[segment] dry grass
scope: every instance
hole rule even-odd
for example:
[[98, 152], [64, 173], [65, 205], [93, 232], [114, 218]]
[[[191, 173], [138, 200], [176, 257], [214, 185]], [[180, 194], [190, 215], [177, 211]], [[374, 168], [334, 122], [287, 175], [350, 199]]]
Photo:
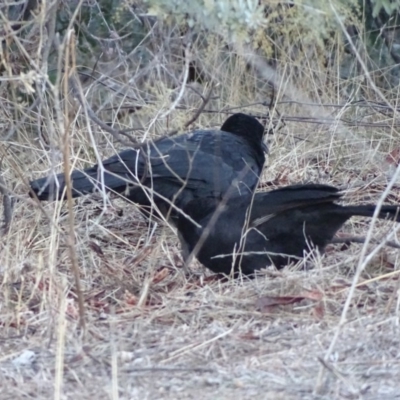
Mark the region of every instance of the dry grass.
[[[61, 137], [67, 130], [70, 134], [69, 147], [72, 166], [83, 167], [96, 160], [96, 151], [104, 158], [123, 146], [89, 121], [77, 103], [63, 95], [65, 88], [60, 81], [60, 98], [41, 99], [41, 114], [22, 109], [3, 85], [2, 94], [4, 120], [16, 125], [15, 115], [26, 115], [26, 121], [1, 146], [4, 157], [2, 176], [16, 199], [10, 231], [2, 237], [0, 259], [1, 288], [0, 295], [0, 385], [2, 398], [157, 399], [227, 399], [231, 398], [276, 399], [390, 399], [400, 396], [399, 281], [399, 250], [383, 247], [362, 272], [343, 323], [343, 310], [362, 251], [362, 245], [330, 246], [325, 256], [307, 260], [307, 270], [292, 265], [281, 271], [267, 270], [255, 280], [219, 281], [196, 263], [189, 274], [183, 270], [177, 240], [169, 227], [161, 222], [153, 229], [146, 224], [137, 208], [118, 199], [106, 201], [99, 195], [78, 199], [73, 202], [75, 252], [77, 257], [85, 309], [86, 329], [80, 329], [77, 296], [68, 243], [68, 206], [62, 203], [43, 203], [43, 210], [28, 197], [25, 180], [44, 175], [61, 164], [63, 148]], [[289, 122], [275, 135], [268, 137], [271, 152], [262, 185], [270, 187], [306, 181], [330, 183], [348, 189], [347, 202], [376, 202], [390, 179], [386, 155], [398, 147], [400, 136], [394, 124], [391, 129], [344, 126], [337, 118], [344, 116], [368, 122], [395, 123], [395, 118], [348, 106], [337, 108], [284, 104], [276, 106], [281, 115], [331, 117], [332, 124], [309, 124]], [[137, 140], [158, 136], [168, 131], [181, 128], [202, 101], [187, 87], [178, 103], [189, 111], [169, 109], [181, 87], [181, 65], [164, 50], [160, 58], [175, 85], [175, 89], [155, 65], [146, 71], [147, 80], [125, 88], [126, 77], [136, 69], [123, 69], [119, 59], [112, 65], [120, 68], [114, 82], [124, 88], [126, 96], [134, 94], [138, 100], [122, 99], [95, 86], [85, 86], [88, 103], [118, 129], [142, 126], [134, 135]], [[257, 66], [246, 66], [246, 56], [236, 57], [214, 38], [209, 38], [209, 47], [195, 43], [193, 53], [200, 61], [207, 77], [213, 76], [215, 97], [206, 108], [216, 111], [265, 100], [270, 90]], [[318, 81], [323, 73], [312, 69], [311, 61], [304, 66], [304, 78], [300, 83], [289, 73], [284, 84], [277, 81], [278, 101], [285, 99], [288, 80], [302, 97], [291, 100], [301, 101], [318, 92], [318, 104], [346, 103], [328, 86], [321, 92]], [[366, 235], [370, 220], [354, 218], [341, 232], [352, 235]], [[194, 127], [219, 126], [225, 115], [203, 112]], [[290, 304], [265, 306], [265, 296], [294, 296], [300, 300]], [[379, 221], [374, 225], [373, 238], [381, 238], [396, 228], [392, 223]], [[121, 112], [122, 106], [140, 103], [142, 107], [134, 113]], [[398, 184], [387, 199], [392, 203], [400, 203]], [[55, 148], [51, 150], [35, 131], [38, 126]], [[374, 95], [367, 83], [354, 81], [360, 91]], [[265, 116], [266, 109], [259, 105], [244, 110]], [[337, 78], [333, 86], [341, 86], [343, 94], [349, 82]], [[196, 83], [194, 88], [205, 94], [210, 86]], [[105, 64], [99, 66], [105, 79], [107, 70], [116, 71]], [[377, 248], [375, 244], [367, 247], [367, 255]], [[100, 113], [111, 105], [117, 110]], [[285, 76], [284, 67], [278, 72]]]

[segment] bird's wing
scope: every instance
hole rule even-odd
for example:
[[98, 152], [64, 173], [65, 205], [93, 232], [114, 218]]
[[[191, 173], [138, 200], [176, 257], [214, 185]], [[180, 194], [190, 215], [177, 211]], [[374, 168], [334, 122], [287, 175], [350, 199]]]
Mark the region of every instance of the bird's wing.
[[[165, 137], [153, 142], [148, 142], [135, 149], [128, 149], [107, 159], [102, 163], [106, 171], [115, 176], [115, 180], [119, 182], [120, 178], [126, 181], [139, 182], [152, 186], [164, 193], [170, 192], [175, 193], [178, 188], [183, 187], [190, 190], [199, 191], [205, 196], [217, 196], [227, 191], [234, 180], [240, 176], [242, 182], [252, 189], [256, 186], [262, 165], [258, 165], [253, 156], [251, 146], [248, 146], [243, 138], [229, 133], [218, 131], [195, 131], [189, 134], [180, 135], [176, 137]], [[239, 173], [244, 169], [249, 171], [243, 178]]]
[[[218, 131], [212, 132], [197, 131], [188, 135], [182, 135], [176, 138], [165, 138], [153, 143], [147, 156], [150, 161], [149, 166], [149, 172], [153, 178], [160, 178], [182, 184], [184, 183], [188, 188], [196, 186], [203, 183], [207, 185], [211, 182], [220, 185], [224, 191], [230, 185], [232, 181], [245, 166], [244, 157], [249, 158], [242, 140], [231, 134], [222, 133]], [[252, 160], [247, 161], [251, 164]]]
[[329, 185], [319, 184], [306, 184], [302, 185], [294, 185], [263, 193], [257, 193], [254, 197], [251, 207], [251, 216], [250, 218], [252, 226], [258, 226], [272, 218], [276, 214], [290, 210], [326, 203], [331, 203], [339, 199], [341, 195], [338, 189]]

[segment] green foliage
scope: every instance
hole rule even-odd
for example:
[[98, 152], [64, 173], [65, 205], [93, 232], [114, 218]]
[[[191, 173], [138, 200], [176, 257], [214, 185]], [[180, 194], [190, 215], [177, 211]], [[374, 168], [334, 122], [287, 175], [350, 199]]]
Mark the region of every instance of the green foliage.
[[[78, 43], [77, 49], [82, 63], [90, 65], [96, 62], [96, 57], [100, 54], [111, 54], [111, 58], [116, 56], [112, 52], [116, 46], [115, 38], [121, 38], [117, 44], [124, 52], [128, 53], [132, 51], [143, 38], [147, 32], [143, 27], [141, 23], [134, 19], [131, 13], [127, 12], [127, 5], [119, 0], [98, 0], [92, 4], [84, 3], [81, 7], [76, 21], [74, 27]], [[63, 36], [77, 5], [77, 1], [70, 1], [62, 4], [58, 9], [56, 23], [56, 32]]]
[[383, 9], [389, 16], [393, 14], [394, 12], [399, 10], [400, 6], [400, 0], [371, 0], [371, 1], [373, 5], [373, 9], [372, 16], [375, 18], [380, 12]]
[[[149, 7], [148, 14], [154, 14], [166, 21], [172, 21], [184, 22], [195, 29], [205, 29], [233, 40], [240, 38], [250, 41], [252, 36], [258, 42], [263, 35], [269, 37], [279, 36], [287, 38], [294, 43], [300, 42], [323, 45], [325, 39], [332, 37], [332, 33], [338, 31], [339, 27], [337, 18], [352, 22], [360, 15], [357, 0], [333, 0], [329, 2], [322, 2], [318, 0], [296, 0], [288, 4], [263, 0], [144, 0]], [[265, 42], [262, 47], [267, 47]]]
[[155, 0], [144, 0], [150, 7], [149, 13], [153, 13], [165, 19], [172, 17], [180, 21], [184, 20], [191, 27], [198, 27], [221, 34], [241, 36], [245, 35], [248, 31], [253, 30], [266, 25], [267, 20], [264, 15], [262, 6], [260, 6], [258, 0]]
[[303, 46], [313, 46], [321, 48], [325, 48], [327, 43], [333, 39], [341, 29], [337, 19], [340, 18], [348, 24], [353, 24], [360, 14], [358, 7], [357, 0], [333, 0], [330, 2], [322, 2], [318, 0], [295, 0], [291, 6], [285, 5], [275, 4], [265, 7], [269, 22], [265, 32], [267, 37], [273, 40], [274, 43], [280, 43], [280, 47]]

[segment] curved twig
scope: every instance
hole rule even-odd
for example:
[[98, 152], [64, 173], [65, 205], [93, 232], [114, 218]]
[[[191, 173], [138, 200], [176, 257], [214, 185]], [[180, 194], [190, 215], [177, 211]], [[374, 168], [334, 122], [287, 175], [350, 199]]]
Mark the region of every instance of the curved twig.
[[[122, 143], [127, 146], [132, 146], [132, 143], [137, 145], [138, 141], [124, 131], [120, 130], [116, 130], [108, 126], [107, 124], [100, 120], [91, 108], [87, 103], [85, 98], [83, 96], [82, 90], [78, 86], [77, 80], [74, 76], [70, 76], [70, 84], [73, 91], [76, 97], [83, 108], [86, 108], [88, 115], [90, 119], [104, 130], [109, 133], [118, 141]], [[123, 135], [129, 139], [131, 143], [129, 143], [119, 137], [119, 135]]]

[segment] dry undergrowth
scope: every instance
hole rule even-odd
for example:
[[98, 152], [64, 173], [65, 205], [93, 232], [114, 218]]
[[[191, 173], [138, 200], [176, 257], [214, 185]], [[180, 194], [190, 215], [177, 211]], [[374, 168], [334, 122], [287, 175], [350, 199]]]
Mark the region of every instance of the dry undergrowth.
[[[324, 357], [336, 330], [360, 254], [361, 245], [331, 245], [323, 258], [309, 259], [306, 272], [293, 266], [281, 271], [268, 270], [254, 281], [216, 281], [198, 264], [191, 269], [197, 275], [188, 275], [182, 270], [177, 241], [169, 228], [161, 223], [154, 231], [148, 227], [135, 206], [114, 199], [104, 211], [101, 196], [76, 200], [74, 209], [76, 246], [88, 328], [84, 337], [78, 323], [78, 308], [66, 240], [67, 217], [65, 204], [53, 203], [43, 205], [54, 224], [50, 223], [39, 209], [21, 198], [16, 205], [10, 231], [1, 244], [2, 289], [1, 294], [2, 353], [1, 368], [2, 397], [49, 397], [58, 390], [67, 398], [107, 398], [118, 393], [121, 398], [223, 398], [315, 398], [317, 390], [322, 398], [388, 398], [398, 391], [399, 364], [398, 305], [398, 249], [383, 248], [363, 273], [353, 296], [346, 324], [342, 327], [332, 355], [324, 362]], [[350, 146], [346, 146], [345, 163], [332, 175], [336, 142], [322, 145], [327, 132], [314, 130], [308, 134], [297, 130], [296, 135], [319, 137], [320, 148], [311, 144], [297, 143], [284, 134], [272, 138], [270, 161], [263, 180], [269, 185], [310, 180], [353, 186], [346, 199], [350, 201], [376, 201], [385, 185], [379, 172], [366, 163], [357, 171]], [[355, 218], [342, 230], [348, 235], [365, 235], [370, 221]], [[379, 222], [373, 237], [381, 237], [394, 227], [391, 223]], [[285, 302], [290, 295], [299, 299], [292, 304], [270, 305], [264, 296], [278, 296], [278, 302]], [[400, 202], [398, 189], [392, 192], [391, 202]], [[16, 181], [16, 191], [22, 195], [26, 189]], [[376, 179], [367, 178], [376, 173]]]
[[[18, 136], [2, 144], [4, 159], [2, 174], [16, 200], [10, 229], [0, 243], [1, 290], [0, 295], [0, 376], [1, 398], [149, 399], [228, 399], [232, 398], [275, 399], [390, 399], [400, 396], [399, 281], [399, 250], [387, 247], [380, 249], [363, 271], [353, 293], [349, 290], [363, 249], [359, 244], [330, 246], [325, 256], [316, 256], [307, 260], [307, 269], [292, 265], [279, 272], [269, 268], [255, 280], [216, 280], [198, 264], [193, 265], [190, 273], [183, 270], [177, 241], [171, 229], [160, 221], [155, 229], [146, 224], [136, 206], [113, 198], [105, 204], [101, 194], [78, 199], [73, 202], [75, 244], [85, 308], [86, 330], [80, 329], [78, 304], [68, 245], [68, 209], [65, 203], [43, 203], [44, 210], [27, 197], [27, 188], [23, 180], [49, 174], [52, 154], [58, 164], [63, 156], [50, 150], [30, 132], [28, 122], [19, 127]], [[389, 181], [387, 155], [397, 148], [400, 138], [395, 128], [374, 130], [361, 127], [344, 127], [337, 119], [347, 108], [317, 108], [285, 103], [277, 108], [282, 116], [309, 115], [310, 109], [321, 118], [329, 115], [334, 123], [309, 125], [291, 122], [269, 137], [270, 155], [262, 181], [262, 190], [297, 182], [314, 181], [334, 184], [347, 190], [346, 202], [377, 202]], [[267, 88], [261, 74], [248, 70], [243, 60], [224, 60], [230, 67], [229, 71], [219, 57], [217, 47], [210, 47], [202, 60], [204, 69], [215, 73], [216, 87], [208, 108], [215, 111], [266, 99]], [[143, 129], [134, 134], [138, 140], [181, 128], [201, 103], [192, 90], [186, 88], [180, 100], [190, 111], [172, 110], [169, 118], [157, 119], [171, 104], [171, 89], [154, 75], [154, 84], [147, 87], [157, 101], [125, 116], [123, 128], [141, 125]], [[77, 167], [83, 167], [96, 160], [88, 131], [89, 122], [76, 102], [70, 108], [69, 122], [71, 161]], [[96, 127], [94, 141], [102, 158], [114, 153], [112, 137]], [[353, 218], [340, 233], [365, 236], [371, 220]], [[219, 126], [225, 115], [202, 113], [193, 127]], [[372, 237], [379, 240], [396, 228], [392, 223], [377, 221]], [[40, 128], [47, 133], [60, 129], [53, 121], [51, 104], [44, 103], [48, 113]], [[318, 92], [311, 79], [296, 88], [301, 93]], [[399, 185], [393, 187], [387, 202], [400, 203]], [[266, 109], [259, 105], [244, 111], [265, 116]], [[345, 323], [340, 324], [344, 306], [351, 292], [351, 297]], [[366, 113], [362, 121], [375, 122], [384, 118], [375, 113], [371, 116]], [[120, 108], [125, 102], [110, 95], [107, 101]], [[209, 87], [199, 85], [195, 88], [205, 95]], [[331, 103], [328, 92], [319, 102]], [[377, 247], [375, 243], [368, 246], [367, 255]], [[350, 115], [360, 120], [359, 109]], [[277, 100], [284, 99], [285, 87], [281, 91]], [[390, 125], [395, 120], [388, 116], [384, 121]], [[120, 123], [115, 113], [115, 125]]]

